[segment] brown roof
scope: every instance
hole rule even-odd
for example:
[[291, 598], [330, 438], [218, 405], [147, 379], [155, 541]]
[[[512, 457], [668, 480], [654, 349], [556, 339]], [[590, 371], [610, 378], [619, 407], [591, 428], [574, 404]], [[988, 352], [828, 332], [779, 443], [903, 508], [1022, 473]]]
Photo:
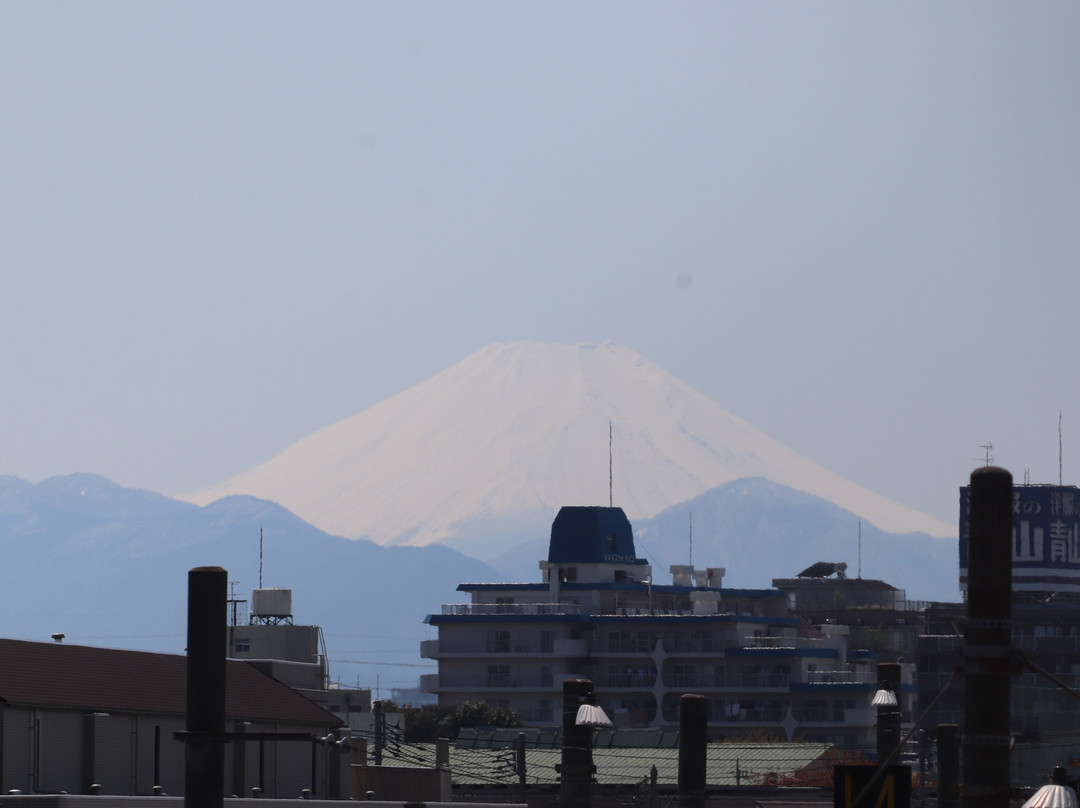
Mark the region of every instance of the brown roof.
[[[13, 706], [168, 715], [185, 715], [187, 658], [181, 655], [110, 649], [66, 644], [0, 639], [0, 701]], [[226, 719], [338, 727], [339, 719], [295, 691], [241, 661], [226, 660]]]

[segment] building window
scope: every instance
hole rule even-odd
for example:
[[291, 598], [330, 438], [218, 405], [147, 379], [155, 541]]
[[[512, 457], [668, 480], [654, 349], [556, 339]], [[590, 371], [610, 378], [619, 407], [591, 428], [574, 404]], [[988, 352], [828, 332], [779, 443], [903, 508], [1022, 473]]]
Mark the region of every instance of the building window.
[[510, 651], [510, 631], [487, 631], [487, 651], [490, 653], [506, 653]]
[[236, 638], [234, 645], [235, 653], [250, 653], [250, 640], [246, 638]]
[[607, 548], [609, 552], [615, 552], [617, 546], [616, 541], [616, 537], [614, 533], [608, 533], [606, 539], [607, 537]]
[[509, 665], [487, 665], [488, 677], [488, 687], [508, 687], [510, 683], [510, 670]]
[[540, 651], [543, 653], [549, 653], [553, 652], [553, 636], [551, 630], [542, 630], [540, 633]]

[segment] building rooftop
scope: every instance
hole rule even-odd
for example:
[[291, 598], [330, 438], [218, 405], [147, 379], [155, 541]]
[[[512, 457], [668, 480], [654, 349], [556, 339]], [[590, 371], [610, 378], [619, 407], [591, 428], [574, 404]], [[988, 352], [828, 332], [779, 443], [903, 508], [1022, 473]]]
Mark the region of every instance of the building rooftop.
[[[707, 748], [706, 781], [710, 787], [772, 785], [807, 771], [827, 766], [830, 783], [832, 760], [828, 759], [833, 747], [826, 744], [774, 743], [710, 743]], [[597, 784], [629, 786], [648, 783], [652, 767], [656, 765], [658, 785], [671, 787], [677, 785], [679, 751], [676, 744], [659, 747], [601, 747], [602, 738], [598, 736], [593, 755]], [[456, 787], [495, 786], [516, 786], [519, 781], [513, 767], [512, 740], [507, 744], [482, 748], [453, 745], [450, 750], [451, 780]], [[528, 785], [556, 785], [559, 776], [554, 767], [561, 762], [561, 748], [526, 748], [526, 780]], [[383, 751], [383, 766], [434, 766], [434, 744], [403, 744], [399, 754]]]
[[[185, 715], [187, 656], [101, 648], [54, 642], [50, 643], [0, 639], [0, 700], [9, 706], [36, 707], [165, 715]], [[338, 718], [279, 682], [238, 660], [226, 660], [226, 718], [292, 724], [335, 726], [342, 724]]]

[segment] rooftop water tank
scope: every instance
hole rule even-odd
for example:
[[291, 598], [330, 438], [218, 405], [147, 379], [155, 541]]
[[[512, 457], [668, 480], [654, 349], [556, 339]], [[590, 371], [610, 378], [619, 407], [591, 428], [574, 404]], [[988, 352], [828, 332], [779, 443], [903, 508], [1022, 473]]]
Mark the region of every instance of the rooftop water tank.
[[291, 589], [279, 588], [267, 588], [253, 590], [252, 607], [251, 614], [253, 618], [283, 618], [292, 616], [292, 594]]

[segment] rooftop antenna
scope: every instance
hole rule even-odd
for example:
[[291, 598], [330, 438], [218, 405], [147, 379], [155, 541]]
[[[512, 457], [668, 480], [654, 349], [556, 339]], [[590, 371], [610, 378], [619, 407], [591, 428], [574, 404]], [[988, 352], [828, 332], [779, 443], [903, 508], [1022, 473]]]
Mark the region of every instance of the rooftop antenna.
[[1030, 485], [1030, 468], [1025, 466], [1024, 475], [1024, 485], [1026, 486]]
[[609, 507], [613, 507], [613, 463], [612, 459], [613, 455], [612, 451], [613, 433], [612, 421], [609, 417]]
[[861, 581], [861, 554], [862, 550], [861, 533], [861, 518], [859, 518], [858, 523], [858, 577]]
[[1058, 423], [1059, 431], [1059, 486], [1063, 486], [1062, 458], [1063, 454], [1062, 433], [1062, 411], [1059, 409], [1059, 425]]
[[259, 562], [259, 588], [263, 589], [263, 529], [261, 525], [260, 528]]
[[227, 602], [228, 609], [231, 613], [231, 622], [228, 624], [234, 627], [239, 626], [238, 615], [240, 604], [247, 604], [246, 600], [237, 597], [235, 588], [239, 581], [229, 581], [229, 596]]
[[993, 448], [992, 443], [985, 444], [979, 446], [985, 450], [985, 464], [988, 468], [992, 463], [994, 458], [991, 453]]
[[692, 512], [690, 512], [689, 517], [689, 564], [692, 568], [693, 561], [692, 560]]

